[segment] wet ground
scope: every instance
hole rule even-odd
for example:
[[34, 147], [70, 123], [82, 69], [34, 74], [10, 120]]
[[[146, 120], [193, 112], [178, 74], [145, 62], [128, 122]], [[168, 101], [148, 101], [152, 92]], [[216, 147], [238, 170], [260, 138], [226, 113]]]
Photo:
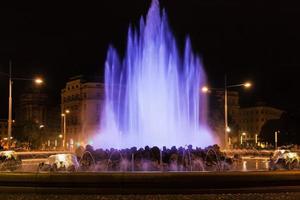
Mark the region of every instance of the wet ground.
[[2, 200], [8, 200], [17, 199], [24, 200], [22, 199], [41, 200], [39, 199], [48, 200], [70, 200], [68, 199], [77, 200], [217, 200], [215, 199], [222, 200], [237, 200], [235, 199], [244, 200], [256, 199], [273, 200], [279, 200], [283, 199], [288, 200], [300, 200], [300, 192], [286, 192], [284, 193], [244, 193], [230, 194], [232, 193], [224, 194], [205, 194], [183, 195], [71, 195], [37, 194], [0, 194]]

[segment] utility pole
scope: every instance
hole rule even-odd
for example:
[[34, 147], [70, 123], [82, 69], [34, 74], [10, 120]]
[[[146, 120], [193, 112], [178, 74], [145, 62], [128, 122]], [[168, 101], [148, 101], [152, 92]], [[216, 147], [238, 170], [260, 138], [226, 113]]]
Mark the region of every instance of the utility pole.
[[224, 126], [225, 124], [224, 131], [224, 136], [225, 142], [224, 140], [225, 149], [228, 149], [228, 130], [227, 132], [228, 126], [228, 116], [227, 111], [228, 113], [227, 100], [227, 78], [225, 74], [224, 85], [224, 119], [225, 121]]
[[8, 117], [8, 138], [7, 143], [8, 149], [10, 149], [12, 133], [12, 75], [11, 77], [12, 71], [12, 63], [13, 62], [9, 61], [9, 103], [8, 108], [9, 106]]
[[277, 148], [277, 144], [278, 140], [277, 135], [278, 134], [279, 130], [278, 133], [276, 130], [275, 132], [275, 151]]

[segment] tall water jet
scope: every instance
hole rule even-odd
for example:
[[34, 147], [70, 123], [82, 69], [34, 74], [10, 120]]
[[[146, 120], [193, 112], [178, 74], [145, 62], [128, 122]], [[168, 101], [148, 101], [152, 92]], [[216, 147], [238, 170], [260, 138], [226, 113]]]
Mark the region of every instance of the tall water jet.
[[156, 146], [161, 147], [182, 146], [191, 145], [201, 147], [215, 143], [211, 133], [206, 129], [206, 100], [205, 96], [200, 94], [200, 87], [205, 84], [205, 75], [199, 57], [193, 53], [189, 37], [186, 41], [183, 55], [180, 55], [175, 39], [170, 29], [165, 11], [160, 11], [158, 0], [153, 0], [145, 21], [142, 16], [140, 20], [139, 29], [129, 27], [126, 52], [125, 57], [121, 60], [116, 50], [111, 46], [109, 47], [105, 64], [105, 106], [104, 106], [100, 132], [94, 140], [94, 145], [103, 148], [123, 148], [151, 146]]

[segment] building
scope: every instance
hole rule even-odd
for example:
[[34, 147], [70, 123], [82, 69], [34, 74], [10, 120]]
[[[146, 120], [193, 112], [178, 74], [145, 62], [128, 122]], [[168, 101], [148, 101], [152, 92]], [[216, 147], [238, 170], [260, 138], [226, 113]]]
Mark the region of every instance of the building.
[[[70, 145], [70, 147], [74, 147], [74, 144], [79, 145], [85, 145], [91, 142], [93, 135], [100, 131], [100, 124], [102, 108], [104, 104], [104, 85], [96, 80], [88, 81], [82, 78], [82, 76], [77, 76], [70, 79], [66, 84], [65, 88], [62, 89], [61, 94], [61, 113], [65, 113], [66, 121], [66, 145]], [[67, 110], [71, 111], [68, 114], [64, 112]]]
[[27, 87], [21, 94], [17, 105], [15, 113], [16, 119], [16, 129], [14, 135], [17, 136], [20, 141], [24, 140], [24, 141], [28, 140], [34, 143], [33, 148], [39, 148], [42, 143], [55, 135], [60, 135], [60, 111], [59, 106], [55, 105], [53, 99], [50, 97], [49, 92], [45, 91], [45, 88]]
[[279, 119], [284, 111], [268, 106], [266, 106], [262, 104], [251, 107], [243, 108], [240, 109], [240, 131], [241, 137], [243, 137], [245, 141], [252, 141], [252, 143], [258, 142], [255, 140], [258, 140], [261, 129], [265, 123], [269, 120], [275, 119]]
[[33, 90], [31, 91], [27, 91], [22, 93], [19, 101], [19, 104], [16, 110], [16, 120], [19, 124], [23, 124], [27, 122], [32, 122], [36, 124], [38, 125], [36, 126], [45, 125], [46, 121], [47, 109], [47, 104], [48, 94], [44, 93], [39, 90]]
[[[255, 106], [241, 108], [239, 102], [239, 93], [236, 91], [228, 91], [227, 95], [228, 121], [228, 125], [230, 129], [229, 136], [229, 144], [236, 146], [247, 143], [253, 145], [259, 141], [259, 135], [263, 126], [268, 120], [275, 119], [279, 119], [284, 111], [268, 106], [264, 105], [263, 103], [259, 103]], [[224, 122], [224, 90], [216, 90], [213, 94], [211, 100], [211, 117], [210, 117], [213, 122], [211, 125], [216, 133], [218, 133], [221, 142], [225, 141], [224, 140], [225, 123]]]

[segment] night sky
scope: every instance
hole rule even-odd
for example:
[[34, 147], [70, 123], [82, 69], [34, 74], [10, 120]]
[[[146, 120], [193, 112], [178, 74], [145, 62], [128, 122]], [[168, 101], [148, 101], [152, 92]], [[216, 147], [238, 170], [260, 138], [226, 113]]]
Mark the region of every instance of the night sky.
[[[291, 113], [299, 114], [300, 100], [298, 93], [299, 89], [300, 45], [300, 6], [286, 1], [279, 2], [259, 0], [245, 1], [235, 0], [218, 1], [208, 0], [161, 0], [161, 4], [167, 11], [172, 29], [177, 38], [178, 45], [182, 46], [185, 36], [190, 35], [194, 50], [201, 55], [208, 77], [210, 85], [214, 87], [223, 87], [223, 77], [226, 72], [229, 84], [237, 84], [249, 79], [255, 86], [247, 92], [240, 89], [242, 105], [250, 105], [257, 101], [264, 101], [269, 105], [284, 109]], [[43, 75], [46, 80], [46, 89], [54, 94], [54, 102], [60, 103], [60, 91], [69, 77], [81, 74], [99, 76], [103, 76], [103, 65], [107, 48], [110, 43], [117, 47], [120, 53], [124, 53], [124, 48], [129, 23], [136, 25], [141, 15], [145, 15], [150, 4], [150, 0], [111, 0], [107, 1], [100, 1], [96, 4], [65, 4], [47, 4], [42, 1], [38, 4], [31, 5], [25, 4], [19, 4], [12, 6], [0, 6], [0, 72], [8, 72], [8, 63], [10, 58], [13, 63], [13, 75], [19, 77], [32, 77], [39, 74]], [[7, 79], [0, 75], [0, 118], [7, 118], [8, 90]], [[19, 81], [14, 83], [14, 91], [15, 95], [32, 83]]]

